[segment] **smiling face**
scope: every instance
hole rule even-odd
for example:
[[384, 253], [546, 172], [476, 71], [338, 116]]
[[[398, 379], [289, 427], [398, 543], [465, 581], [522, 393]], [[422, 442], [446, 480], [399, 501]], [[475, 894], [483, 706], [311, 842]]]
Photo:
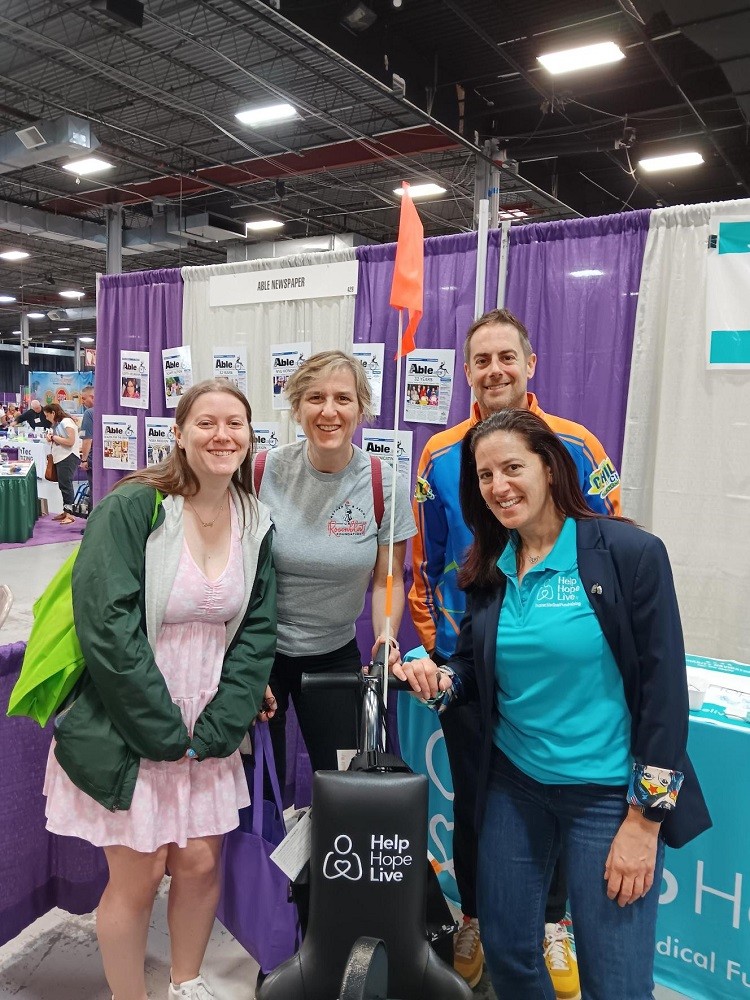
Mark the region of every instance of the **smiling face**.
[[186, 461], [201, 485], [220, 479], [228, 481], [245, 459], [251, 444], [251, 431], [245, 408], [240, 400], [228, 392], [215, 391], [204, 393], [197, 398], [188, 412], [181, 428], [175, 426], [175, 438], [178, 447], [184, 449]]
[[347, 465], [351, 458], [352, 450], [352, 437], [362, 416], [362, 411], [357, 397], [354, 375], [346, 368], [340, 368], [311, 383], [303, 393], [294, 415], [299, 422], [309, 444], [309, 456], [313, 466], [321, 471], [339, 471]]
[[540, 456], [529, 450], [524, 437], [517, 433], [498, 431], [484, 437], [476, 444], [475, 457], [480, 492], [489, 509], [505, 528], [518, 531], [522, 535], [542, 531], [560, 522], [550, 490], [551, 472]]
[[488, 323], [476, 330], [471, 337], [469, 349], [469, 362], [464, 366], [467, 380], [475, 395], [483, 420], [492, 413], [509, 408], [528, 409], [527, 392], [527, 383], [534, 373], [536, 362], [535, 353], [525, 357], [518, 330], [510, 323]]

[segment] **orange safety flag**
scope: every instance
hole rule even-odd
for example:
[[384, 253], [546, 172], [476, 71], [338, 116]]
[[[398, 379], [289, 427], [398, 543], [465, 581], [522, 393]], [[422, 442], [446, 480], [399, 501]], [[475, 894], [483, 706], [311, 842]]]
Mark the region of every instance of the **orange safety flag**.
[[403, 193], [400, 213], [399, 230], [390, 300], [390, 306], [408, 310], [409, 322], [403, 334], [400, 355], [404, 356], [415, 349], [415, 332], [423, 312], [424, 242], [424, 233], [423, 226], [408, 190], [408, 183], [402, 182]]

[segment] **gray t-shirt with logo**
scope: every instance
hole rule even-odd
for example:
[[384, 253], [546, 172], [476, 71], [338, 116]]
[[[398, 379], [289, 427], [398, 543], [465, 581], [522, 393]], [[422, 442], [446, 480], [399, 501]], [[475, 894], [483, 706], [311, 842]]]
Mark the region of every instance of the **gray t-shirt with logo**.
[[[363, 610], [365, 597], [377, 556], [378, 545], [388, 545], [392, 474], [390, 467], [382, 463], [384, 512], [379, 532], [375, 519], [370, 458], [357, 446], [348, 467], [337, 473], [322, 473], [313, 468], [307, 456], [306, 440], [268, 451], [259, 497], [269, 507], [276, 528], [273, 544], [278, 590], [278, 651], [291, 656], [322, 654], [341, 648], [355, 636], [355, 622]], [[396, 492], [394, 541], [403, 541], [416, 533], [407, 486], [399, 481]]]

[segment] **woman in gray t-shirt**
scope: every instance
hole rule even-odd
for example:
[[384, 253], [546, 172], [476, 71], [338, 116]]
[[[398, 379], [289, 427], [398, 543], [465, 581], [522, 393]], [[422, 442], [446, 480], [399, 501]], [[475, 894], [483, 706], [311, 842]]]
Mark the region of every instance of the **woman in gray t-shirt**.
[[[259, 497], [270, 509], [275, 526], [274, 553], [278, 590], [278, 629], [277, 654], [267, 695], [269, 721], [281, 787], [285, 783], [285, 716], [291, 694], [313, 769], [337, 769], [337, 750], [356, 748], [355, 703], [351, 692], [302, 693], [299, 686], [302, 672], [358, 671], [363, 661], [355, 639], [355, 623], [363, 609], [368, 586], [372, 578], [372, 621], [374, 634], [383, 641], [392, 478], [390, 469], [381, 465], [384, 515], [380, 524], [376, 515], [381, 493], [368, 456], [351, 442], [358, 424], [371, 414], [371, 392], [360, 361], [340, 351], [327, 351], [311, 356], [288, 380], [285, 391], [295, 417], [305, 434], [305, 440], [264, 453], [265, 467], [256, 470]], [[397, 635], [404, 607], [403, 568], [407, 539], [417, 533], [406, 488], [396, 484], [391, 634]]]

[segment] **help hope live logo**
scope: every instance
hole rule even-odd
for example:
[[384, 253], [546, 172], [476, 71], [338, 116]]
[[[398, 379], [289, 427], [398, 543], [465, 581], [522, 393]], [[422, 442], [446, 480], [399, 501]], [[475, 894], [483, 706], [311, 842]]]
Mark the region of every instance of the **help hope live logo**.
[[383, 834], [371, 834], [368, 857], [369, 865], [364, 870], [361, 856], [354, 850], [351, 838], [344, 834], [337, 836], [334, 842], [333, 849], [326, 854], [323, 865], [323, 874], [326, 879], [331, 880], [342, 878], [351, 881], [361, 880], [386, 883], [403, 881], [405, 869], [412, 865], [413, 859], [408, 852], [410, 848], [409, 840], [395, 833], [389, 837]]

